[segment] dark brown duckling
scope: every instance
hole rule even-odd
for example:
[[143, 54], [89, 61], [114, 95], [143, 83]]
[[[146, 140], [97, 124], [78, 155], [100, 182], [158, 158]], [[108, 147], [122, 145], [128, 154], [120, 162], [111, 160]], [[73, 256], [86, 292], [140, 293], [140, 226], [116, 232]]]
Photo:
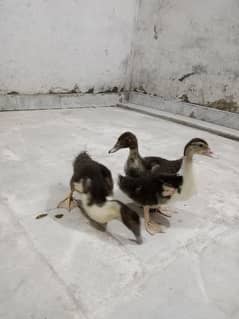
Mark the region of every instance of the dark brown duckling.
[[113, 153], [123, 148], [129, 148], [129, 154], [124, 168], [126, 176], [138, 177], [144, 174], [152, 172], [157, 169], [157, 173], [162, 174], [175, 174], [179, 171], [182, 166], [183, 158], [176, 160], [169, 160], [159, 157], [155, 156], [141, 157], [138, 147], [138, 141], [136, 136], [131, 132], [125, 132], [119, 137], [116, 143], [113, 148], [109, 150], [109, 153]]
[[89, 216], [89, 218], [100, 224], [105, 225], [110, 221], [114, 219], [120, 219], [124, 224], [128, 228], [132, 231], [136, 238], [136, 243], [141, 244], [142, 240], [140, 228], [140, 219], [137, 213], [119, 201], [115, 200], [108, 200], [107, 197], [111, 195], [113, 191], [113, 179], [110, 170], [105, 166], [100, 163], [93, 160], [86, 152], [81, 152], [76, 158], [73, 164], [73, 175], [70, 182], [70, 186], [71, 190], [69, 196], [59, 203], [58, 207], [62, 207], [62, 205], [66, 200], [69, 211], [71, 208], [71, 204], [73, 200], [73, 193], [75, 192], [80, 193], [80, 201], [85, 213]]
[[144, 212], [145, 227], [148, 232], [153, 235], [154, 234], [161, 231], [161, 226], [150, 219], [150, 208], [154, 208], [158, 206], [167, 202], [176, 192], [180, 193], [183, 182], [183, 177], [175, 175], [163, 175], [150, 174], [139, 177], [119, 176], [118, 182], [120, 189], [126, 194], [133, 200], [139, 204], [143, 206]]

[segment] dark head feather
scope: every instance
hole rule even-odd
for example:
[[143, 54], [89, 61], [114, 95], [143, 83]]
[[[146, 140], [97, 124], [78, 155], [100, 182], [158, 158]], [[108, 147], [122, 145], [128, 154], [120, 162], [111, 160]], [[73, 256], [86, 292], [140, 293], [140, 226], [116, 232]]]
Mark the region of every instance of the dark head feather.
[[95, 161], [85, 152], [81, 152], [76, 158], [73, 165], [74, 170], [73, 175], [71, 180], [71, 184], [83, 181], [84, 192], [89, 194], [90, 202], [89, 204], [103, 204], [106, 200], [107, 196], [111, 195], [113, 188], [113, 181], [112, 176], [110, 171], [107, 167], [102, 164]]
[[119, 149], [126, 148], [134, 149], [138, 147], [138, 143], [137, 138], [132, 132], [127, 131], [120, 135], [116, 143], [112, 149], [108, 151], [110, 152], [108, 153], [113, 153], [119, 150]]
[[184, 149], [184, 155], [186, 155], [187, 148], [194, 145], [201, 143], [206, 146], [208, 147], [208, 143], [204, 140], [200, 138], [194, 138], [190, 140], [186, 145]]

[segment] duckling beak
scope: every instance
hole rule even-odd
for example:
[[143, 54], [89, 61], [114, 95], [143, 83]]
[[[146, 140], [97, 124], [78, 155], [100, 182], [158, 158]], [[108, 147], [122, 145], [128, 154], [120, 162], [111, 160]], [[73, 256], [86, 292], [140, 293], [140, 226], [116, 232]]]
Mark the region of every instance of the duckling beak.
[[117, 144], [115, 144], [115, 146], [107, 152], [110, 154], [113, 153], [117, 151], [121, 148], [121, 146]]
[[206, 151], [202, 154], [209, 157], [214, 158], [215, 156], [214, 152], [209, 148], [206, 150], [204, 150]]

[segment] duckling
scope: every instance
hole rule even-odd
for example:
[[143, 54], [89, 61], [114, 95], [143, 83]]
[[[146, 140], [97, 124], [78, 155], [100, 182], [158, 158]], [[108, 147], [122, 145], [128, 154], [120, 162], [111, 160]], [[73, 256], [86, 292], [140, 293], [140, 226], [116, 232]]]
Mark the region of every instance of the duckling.
[[146, 231], [153, 235], [158, 232], [162, 232], [161, 226], [153, 221], [150, 217], [150, 208], [158, 207], [159, 205], [164, 203], [168, 201], [176, 192], [180, 192], [183, 181], [183, 177], [175, 175], [163, 175], [150, 174], [139, 177], [123, 176], [119, 175], [118, 183], [121, 190], [125, 193], [132, 199], [139, 204], [143, 206], [144, 214], [144, 218]]
[[122, 221], [125, 226], [132, 231], [135, 236], [137, 244], [141, 244], [142, 240], [140, 226], [140, 219], [137, 213], [121, 202], [116, 200], [108, 200], [107, 197], [113, 193], [113, 181], [111, 173], [109, 169], [100, 163], [93, 160], [86, 152], [81, 152], [76, 158], [73, 165], [73, 175], [70, 182], [71, 191], [67, 198], [60, 202], [58, 206], [59, 208], [63, 202], [67, 200], [69, 210], [71, 207], [71, 203], [73, 200], [73, 193], [76, 192], [80, 193], [80, 200], [81, 206], [90, 219], [104, 226], [110, 221], [114, 219], [118, 219]]
[[[122, 148], [129, 148], [129, 155], [125, 165], [125, 173], [127, 176], [138, 177], [144, 174], [154, 173], [157, 174], [177, 174], [181, 169], [184, 177], [183, 190], [180, 194], [176, 193], [173, 197], [173, 201], [181, 199], [182, 200], [189, 199], [195, 192], [195, 182], [192, 167], [192, 159], [195, 154], [213, 157], [213, 153], [210, 149], [207, 142], [205, 140], [198, 138], [194, 138], [188, 142], [184, 148], [183, 157], [176, 160], [169, 160], [159, 157], [152, 156], [150, 157], [141, 157], [141, 156], [138, 150], [138, 142], [136, 136], [130, 132], [124, 132], [118, 139], [116, 143], [109, 153], [113, 153]], [[169, 211], [162, 207], [158, 212], [169, 217], [170, 217]]]
[[[81, 152], [75, 159], [73, 163], [73, 173], [72, 177], [70, 181], [70, 188], [71, 190], [69, 194], [64, 200], [59, 203], [57, 207], [62, 207], [63, 203], [67, 201], [67, 206], [68, 210], [71, 210], [71, 205], [73, 201], [73, 195], [74, 191], [82, 192], [76, 188], [77, 184], [76, 183], [83, 179], [85, 184], [86, 184], [87, 178], [91, 178], [92, 182], [91, 192], [94, 199], [94, 203], [100, 204], [106, 201], [106, 197], [112, 195], [113, 189], [113, 181], [111, 173], [109, 169], [103, 165], [95, 161], [85, 152]], [[86, 187], [87, 185], [83, 185]]]
[[[131, 132], [126, 132], [121, 134], [113, 148], [108, 151], [108, 153], [113, 153], [123, 148], [129, 148], [129, 153], [128, 158], [125, 164], [124, 171], [127, 176], [138, 177], [144, 174], [155, 171], [159, 174], [177, 174], [183, 166], [183, 161], [184, 157], [180, 157], [179, 159], [173, 160], [169, 160], [156, 156], [152, 156], [142, 157], [139, 152], [138, 147], [138, 141], [136, 136]], [[188, 142], [185, 147], [184, 152], [184, 156], [186, 155], [186, 148], [193, 144], [199, 150], [194, 153], [202, 154], [200, 151], [205, 151], [203, 154], [212, 157], [212, 151], [208, 148], [208, 144], [203, 139], [195, 138]], [[201, 142], [202, 146], [199, 145]]]
[[138, 177], [144, 174], [148, 173], [157, 169], [157, 172], [163, 174], [175, 174], [181, 169], [183, 159], [181, 158], [177, 160], [169, 160], [159, 157], [153, 156], [145, 157], [141, 157], [138, 148], [138, 144], [137, 137], [131, 132], [125, 132], [121, 134], [113, 148], [108, 151], [108, 153], [113, 153], [123, 148], [129, 148], [129, 154], [124, 169], [126, 175], [133, 177]]
[[[182, 187], [181, 192], [176, 194], [176, 193], [172, 196], [171, 201], [182, 200], [187, 200], [191, 197], [196, 193], [196, 185], [193, 168], [193, 156], [196, 155], [201, 155], [211, 157], [213, 157], [213, 153], [210, 148], [207, 142], [204, 140], [200, 138], [194, 138], [188, 142], [184, 148], [184, 155], [182, 159], [182, 174], [184, 179]], [[159, 173], [157, 169], [155, 171], [156, 174]]]

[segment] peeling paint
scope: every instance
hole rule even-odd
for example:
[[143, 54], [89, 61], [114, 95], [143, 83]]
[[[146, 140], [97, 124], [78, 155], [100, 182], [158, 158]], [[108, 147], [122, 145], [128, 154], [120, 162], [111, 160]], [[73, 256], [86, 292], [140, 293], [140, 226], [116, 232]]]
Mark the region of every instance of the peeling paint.
[[98, 92], [99, 93], [107, 94], [110, 93], [119, 93], [124, 91], [124, 90], [123, 86], [122, 88], [118, 88], [117, 86], [112, 87], [114, 88], [103, 89]]
[[239, 105], [235, 102], [231, 100], [229, 101], [225, 100], [227, 99], [222, 98], [222, 99], [217, 100], [213, 102], [210, 102], [206, 105], [209, 107], [215, 108], [221, 110], [233, 112], [239, 113]]
[[69, 94], [73, 92], [71, 91], [73, 90], [64, 88], [58, 87], [54, 87], [50, 89], [48, 93], [51, 94]]
[[179, 78], [178, 80], [182, 82], [183, 81], [189, 77], [193, 75], [207, 73], [207, 70], [205, 66], [198, 64], [197, 65], [193, 65], [192, 68], [192, 72], [186, 74]]
[[[204, 106], [214, 108], [220, 110], [232, 112], [237, 113], [239, 113], [239, 106], [236, 102], [232, 100], [232, 97], [231, 97], [227, 100], [223, 98], [212, 102], [204, 103], [195, 103], [189, 100], [187, 94], [183, 94], [183, 95], [178, 97], [182, 102], [187, 103], [193, 104], [199, 106]], [[189, 116], [191, 117], [194, 117], [194, 112], [193, 110]]]
[[144, 88], [143, 86], [139, 86], [137, 89], [137, 87], [132, 90], [139, 93], [148, 94], [148, 93]]
[[74, 87], [72, 88], [74, 89], [68, 89], [60, 88], [56, 87], [58, 88], [52, 88], [49, 90], [49, 94], [68, 94], [77, 93], [81, 93], [81, 91], [76, 83]]
[[85, 92], [88, 93], [94, 93], [94, 87], [90, 88]]
[[158, 34], [156, 25], [154, 25], [154, 30], [153, 28], [154, 32], [154, 36], [153, 36], [156, 41], [158, 38]]
[[11, 91], [6, 94], [8, 95], [18, 95], [20, 93], [16, 91]]
[[116, 87], [113, 87], [111, 92], [114, 93], [118, 93], [118, 87], [114, 86]]
[[187, 78], [195, 74], [194, 72], [189, 72], [191, 73], [188, 73], [179, 78], [178, 80], [182, 82], [183, 81]]
[[174, 98], [185, 93], [193, 103], [207, 105], [207, 101], [212, 102], [223, 98], [227, 100], [227, 96], [231, 95], [234, 101], [239, 105], [239, 71], [237, 57], [239, 50], [238, 32], [239, 28], [239, 8], [237, 0], [230, 0], [230, 5], [223, 1], [214, 0], [206, 2], [196, 1], [180, 0], [154, 0], [150, 1], [142, 1], [136, 28], [135, 53], [132, 69], [132, 88], [138, 88], [143, 82], [144, 90], [151, 94], [156, 94], [169, 99]]
[[[83, 95], [88, 94], [108, 94], [119, 93], [119, 94], [124, 92], [124, 87], [120, 87], [114, 86], [115, 87], [105, 89], [103, 88], [96, 92], [94, 87], [92, 87], [84, 91], [81, 91], [78, 86], [79, 85], [75, 85], [72, 89], [57, 88], [53, 88], [49, 90], [48, 94], [55, 95], [62, 95], [79, 94]], [[11, 92], [6, 93], [6, 95], [17, 95], [21, 93], [15, 91], [11, 91]], [[38, 95], [39, 95], [39, 93], [34, 93], [36, 94], [26, 94], [31, 96]]]
[[72, 89], [71, 93], [81, 93], [81, 91], [77, 84], [76, 83], [73, 89]]
[[185, 103], [189, 103], [190, 102], [188, 96], [185, 94], [184, 94], [178, 98], [180, 99], [180, 100]]

